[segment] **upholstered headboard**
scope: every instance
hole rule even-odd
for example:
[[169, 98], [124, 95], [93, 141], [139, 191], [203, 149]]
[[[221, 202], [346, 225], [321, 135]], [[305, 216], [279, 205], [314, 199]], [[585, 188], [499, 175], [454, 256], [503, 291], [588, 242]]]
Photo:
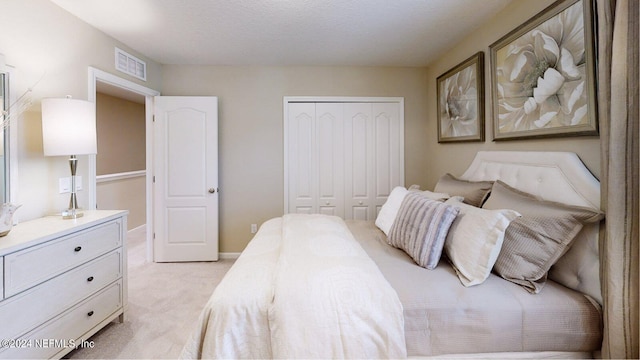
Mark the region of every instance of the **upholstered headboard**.
[[[482, 151], [477, 153], [476, 157], [461, 178], [474, 181], [491, 180], [500, 180], [516, 188], [544, 199], [563, 203], [600, 209], [600, 183], [590, 172], [576, 154], [568, 152], [506, 151]], [[568, 287], [589, 295], [602, 305], [602, 300], [599, 276], [599, 265], [598, 246], [599, 224], [584, 227], [567, 253], [554, 265], [549, 273], [549, 278]]]

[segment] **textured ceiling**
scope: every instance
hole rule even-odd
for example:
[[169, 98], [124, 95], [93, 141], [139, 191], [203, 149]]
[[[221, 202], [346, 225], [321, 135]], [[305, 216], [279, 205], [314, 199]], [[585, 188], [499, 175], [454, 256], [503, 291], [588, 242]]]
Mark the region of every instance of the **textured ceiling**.
[[498, 12], [512, 0], [50, 0], [69, 12], [128, 46], [162, 64], [219, 65], [244, 65], [425, 66]]

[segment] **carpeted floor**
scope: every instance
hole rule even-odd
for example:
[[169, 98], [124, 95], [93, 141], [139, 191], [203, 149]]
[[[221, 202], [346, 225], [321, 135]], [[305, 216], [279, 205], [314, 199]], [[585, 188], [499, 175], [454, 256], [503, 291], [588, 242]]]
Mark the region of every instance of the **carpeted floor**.
[[231, 266], [234, 260], [221, 260], [217, 262], [177, 263], [150, 263], [146, 261], [144, 233], [140, 232], [136, 234], [130, 234], [128, 240], [128, 301], [129, 305], [125, 323], [114, 321], [93, 336], [90, 340], [94, 343], [94, 348], [81, 348], [70, 353], [65, 357], [76, 359], [88, 358], [95, 359], [173, 359], [178, 357], [183, 346], [192, 330], [201, 311], [214, 289]]

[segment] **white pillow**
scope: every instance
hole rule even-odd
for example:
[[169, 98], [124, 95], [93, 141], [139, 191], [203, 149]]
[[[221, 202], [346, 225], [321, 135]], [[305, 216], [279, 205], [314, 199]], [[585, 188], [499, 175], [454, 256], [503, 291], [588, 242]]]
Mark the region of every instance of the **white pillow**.
[[482, 209], [462, 203], [459, 197], [455, 197], [444, 202], [460, 209], [459, 213], [450, 228], [445, 244], [445, 251], [458, 275], [459, 279], [465, 287], [481, 284], [489, 275], [497, 259], [501, 249], [505, 232], [510, 222], [521, 215], [517, 211], [505, 209], [495, 210]]
[[408, 191], [407, 189], [401, 186], [398, 186], [393, 189], [390, 194], [386, 201], [381, 208], [374, 224], [379, 228], [388, 236], [391, 228], [398, 212], [401, 206], [402, 202]]

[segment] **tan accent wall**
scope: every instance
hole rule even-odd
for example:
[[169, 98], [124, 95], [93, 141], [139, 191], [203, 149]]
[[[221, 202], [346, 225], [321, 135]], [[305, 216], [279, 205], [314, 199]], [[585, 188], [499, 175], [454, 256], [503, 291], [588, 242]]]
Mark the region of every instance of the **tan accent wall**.
[[[97, 176], [143, 170], [146, 168], [145, 127], [145, 105], [98, 92], [96, 102], [97, 139], [98, 151], [96, 158]], [[98, 181], [96, 192], [97, 209], [120, 209], [129, 211], [128, 221], [127, 225], [129, 230], [136, 228], [146, 223], [146, 190], [145, 175], [139, 177], [117, 180]]]
[[146, 185], [144, 176], [134, 178], [97, 183], [97, 205], [98, 209], [106, 209], [129, 210], [128, 220], [127, 225], [129, 230], [136, 228], [146, 223]]
[[[440, 176], [447, 172], [460, 176], [479, 150], [526, 150], [549, 151], [568, 151], [577, 153], [582, 160], [596, 177], [600, 178], [600, 140], [598, 136], [582, 137], [570, 137], [528, 140], [492, 141], [492, 112], [490, 98], [490, 65], [489, 46], [554, 2], [553, 0], [513, 1], [500, 13], [495, 18], [473, 32], [463, 41], [453, 47], [444, 55], [429, 65], [427, 75], [427, 95], [425, 99], [428, 110], [426, 118], [426, 129], [424, 140], [427, 146], [422, 166], [429, 170], [425, 183], [421, 184], [423, 189], [432, 189]], [[438, 144], [437, 139], [437, 95], [436, 78], [478, 51], [485, 51], [485, 95], [486, 100], [485, 105], [485, 142]]]
[[119, 173], [146, 169], [145, 157], [145, 105], [98, 92], [96, 100], [97, 142], [98, 149], [96, 157], [97, 175]]
[[426, 74], [426, 68], [370, 67], [266, 67], [184, 66], [164, 65], [163, 70], [163, 95], [206, 95], [219, 96], [220, 243], [220, 252], [241, 252], [251, 238], [250, 223], [260, 224], [273, 217], [282, 215], [284, 208], [283, 96], [372, 96], [405, 97], [405, 180], [407, 184], [426, 183], [427, 171], [424, 165], [426, 153]]

